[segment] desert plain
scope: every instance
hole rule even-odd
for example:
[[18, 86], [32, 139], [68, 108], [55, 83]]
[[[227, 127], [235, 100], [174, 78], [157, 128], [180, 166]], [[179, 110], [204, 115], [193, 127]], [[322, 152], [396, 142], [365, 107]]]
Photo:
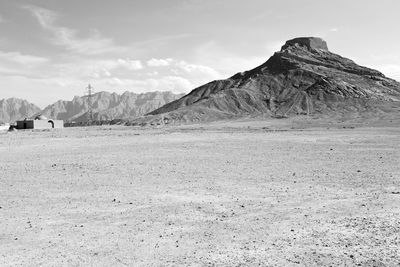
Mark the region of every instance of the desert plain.
[[145, 128], [141, 127], [105, 126], [9, 132], [0, 132], [0, 266], [400, 266], [400, 126], [391, 124], [368, 126], [342, 124], [313, 126], [296, 123], [250, 120], [195, 125]]

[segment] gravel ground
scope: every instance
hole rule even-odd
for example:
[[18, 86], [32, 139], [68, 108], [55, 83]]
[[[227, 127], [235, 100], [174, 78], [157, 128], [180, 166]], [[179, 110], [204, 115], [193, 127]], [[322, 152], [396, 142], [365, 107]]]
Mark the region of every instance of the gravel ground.
[[149, 129], [122, 127], [67, 128], [62, 130], [0, 133], [0, 266], [400, 266], [400, 127], [350, 128], [321, 128], [293, 129], [275, 128], [265, 122], [244, 123]]

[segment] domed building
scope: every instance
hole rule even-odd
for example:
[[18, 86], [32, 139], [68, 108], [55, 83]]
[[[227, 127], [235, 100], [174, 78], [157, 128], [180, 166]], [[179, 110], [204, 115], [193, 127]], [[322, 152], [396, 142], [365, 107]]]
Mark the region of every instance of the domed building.
[[47, 117], [43, 116], [45, 115], [40, 114], [34, 118], [36, 119], [34, 120], [47, 120]]

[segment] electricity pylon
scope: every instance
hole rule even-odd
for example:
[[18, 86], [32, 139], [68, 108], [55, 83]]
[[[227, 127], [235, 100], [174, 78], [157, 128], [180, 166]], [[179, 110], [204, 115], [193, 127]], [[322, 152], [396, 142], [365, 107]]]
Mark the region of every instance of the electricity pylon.
[[93, 121], [93, 114], [92, 99], [94, 91], [94, 88], [93, 88], [90, 83], [86, 88], [86, 91], [85, 91], [88, 103], [88, 121], [91, 122]]

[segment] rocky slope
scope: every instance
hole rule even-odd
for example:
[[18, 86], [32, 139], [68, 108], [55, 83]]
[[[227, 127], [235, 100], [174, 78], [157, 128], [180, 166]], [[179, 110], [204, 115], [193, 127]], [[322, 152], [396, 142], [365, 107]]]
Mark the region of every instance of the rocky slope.
[[[94, 121], [103, 121], [117, 119], [125, 119], [139, 117], [168, 103], [181, 97], [183, 95], [177, 95], [170, 92], [152, 92], [140, 94], [136, 94], [131, 92], [126, 92], [121, 95], [116, 93], [100, 92], [94, 94], [92, 98], [93, 114]], [[88, 117], [88, 102], [87, 97], [81, 97], [75, 96], [72, 101], [68, 101], [60, 100], [53, 104], [46, 107], [41, 113], [47, 117], [67, 121], [74, 121], [78, 122], [87, 121]]]
[[145, 124], [164, 124], [178, 122], [187, 122], [223, 119], [246, 115], [265, 115], [275, 117], [285, 117], [300, 114], [316, 115], [325, 114], [338, 116], [350, 113], [362, 113], [367, 111], [372, 114], [386, 112], [399, 111], [400, 103], [400, 83], [385, 76], [378, 71], [358, 65], [351, 60], [330, 52], [325, 41], [319, 38], [311, 37], [291, 39], [285, 43], [279, 52], [275, 53], [267, 62], [251, 70], [239, 73], [225, 80], [214, 81], [199, 87], [180, 99], [167, 104], [144, 117], [128, 122], [128, 125]]
[[33, 104], [28, 102], [28, 101], [16, 98], [10, 98], [8, 99], [4, 99], [0, 100], [0, 122], [7, 123], [11, 123], [21, 119], [28, 118], [32, 116], [40, 111], [40, 108]]

